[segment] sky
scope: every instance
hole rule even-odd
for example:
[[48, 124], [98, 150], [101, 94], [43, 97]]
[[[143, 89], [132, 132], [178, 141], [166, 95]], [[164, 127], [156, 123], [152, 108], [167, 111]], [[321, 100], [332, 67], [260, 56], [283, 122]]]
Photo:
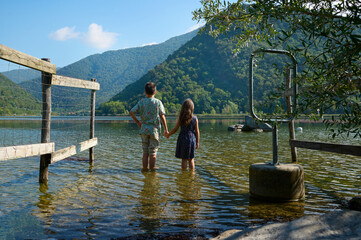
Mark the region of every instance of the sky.
[[192, 20], [192, 11], [201, 7], [200, 0], [1, 0], [0, 31], [0, 44], [38, 58], [50, 58], [51, 62], [58, 67], [63, 67], [91, 55], [111, 50], [116, 50], [162, 43], [170, 38], [184, 34], [200, 27], [202, 23]]

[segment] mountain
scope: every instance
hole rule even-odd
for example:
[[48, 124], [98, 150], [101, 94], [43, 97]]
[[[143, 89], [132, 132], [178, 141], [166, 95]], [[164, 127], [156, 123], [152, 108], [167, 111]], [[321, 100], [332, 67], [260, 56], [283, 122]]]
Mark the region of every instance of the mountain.
[[41, 72], [36, 70], [30, 69], [20, 69], [18, 70], [14, 70], [3, 72], [2, 73], [3, 75], [9, 79], [11, 79], [13, 82], [18, 84], [22, 82], [27, 81], [30, 79], [40, 78], [41, 76]]
[[[58, 70], [56, 74], [60, 75], [88, 80], [95, 77], [100, 84], [101, 89], [96, 92], [96, 98], [97, 104], [108, 100], [113, 96], [120, 91], [127, 85], [137, 80], [155, 66], [164, 61], [167, 57], [197, 34], [197, 30], [192, 32], [172, 38], [160, 44], [146, 46], [105, 52], [101, 54], [92, 55]], [[70, 111], [78, 112], [88, 108], [88, 100], [87, 98], [89, 91], [55, 86], [51, 88], [57, 93], [52, 97], [54, 110], [64, 114]], [[20, 83], [23, 87], [40, 99], [40, 93], [39, 89], [40, 79]]]
[[12, 115], [16, 114], [27, 115], [41, 115], [41, 102], [18, 85], [13, 82], [2, 74], [0, 74], [0, 115]]
[[[231, 51], [236, 46], [232, 38], [235, 32], [215, 39], [204, 33], [196, 36], [167, 58], [163, 63], [158, 65], [142, 77], [137, 81], [129, 85], [107, 102], [100, 105], [98, 109], [98, 114], [122, 114], [127, 112], [140, 98], [144, 97], [144, 84], [149, 81], [156, 82], [158, 92], [156, 97], [162, 100], [168, 113], [173, 113], [178, 112], [182, 103], [185, 98], [191, 98], [195, 104], [195, 113], [237, 113], [240, 111], [248, 111], [249, 79], [249, 60], [253, 50], [268, 46], [255, 44], [243, 49], [237, 56]], [[284, 79], [280, 78], [276, 73], [275, 67], [289, 61], [286, 56], [267, 55], [263, 58], [257, 58], [257, 66], [254, 74], [255, 84], [255, 89], [254, 94], [256, 103], [269, 94], [271, 90], [283, 83]]]

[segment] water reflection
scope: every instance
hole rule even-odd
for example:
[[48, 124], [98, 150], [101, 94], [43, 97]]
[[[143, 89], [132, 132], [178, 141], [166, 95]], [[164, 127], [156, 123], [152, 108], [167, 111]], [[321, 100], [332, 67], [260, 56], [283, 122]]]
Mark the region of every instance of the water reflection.
[[266, 202], [262, 201], [252, 198], [250, 198], [249, 206], [248, 206], [246, 211], [249, 218], [254, 219], [253, 222], [257, 222], [280, 221], [284, 221], [291, 220], [302, 217], [304, 214], [305, 201], [285, 202]]
[[198, 200], [201, 198], [201, 185], [200, 181], [198, 177], [194, 171], [188, 171], [184, 170], [176, 174], [176, 181], [179, 198], [178, 199], [179, 204], [181, 208], [177, 208], [177, 214], [180, 219], [189, 221], [190, 220], [196, 220], [200, 218], [197, 214], [200, 209], [200, 204]]
[[48, 190], [48, 184], [46, 183], [39, 183], [39, 200], [37, 204], [36, 205], [39, 209], [42, 214], [42, 216], [46, 218], [50, 221], [50, 219], [49, 219], [51, 215], [55, 210], [55, 206], [52, 205], [52, 203], [54, 199], [53, 195], [47, 192]]
[[162, 208], [162, 200], [160, 186], [160, 182], [158, 177], [158, 173], [154, 170], [152, 171], [141, 171], [144, 177], [143, 182], [143, 187], [139, 193], [138, 201], [140, 205], [137, 206], [135, 210], [137, 218], [140, 221], [139, 226], [142, 229], [147, 233], [152, 233], [156, 231], [161, 225], [161, 218], [164, 206]]

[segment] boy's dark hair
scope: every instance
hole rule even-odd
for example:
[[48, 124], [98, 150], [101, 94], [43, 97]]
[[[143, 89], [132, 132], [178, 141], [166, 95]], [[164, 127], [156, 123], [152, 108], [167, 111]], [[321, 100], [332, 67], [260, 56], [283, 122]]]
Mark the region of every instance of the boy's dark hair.
[[145, 85], [145, 93], [149, 95], [154, 95], [154, 94], [156, 90], [156, 84], [152, 82], [147, 82]]

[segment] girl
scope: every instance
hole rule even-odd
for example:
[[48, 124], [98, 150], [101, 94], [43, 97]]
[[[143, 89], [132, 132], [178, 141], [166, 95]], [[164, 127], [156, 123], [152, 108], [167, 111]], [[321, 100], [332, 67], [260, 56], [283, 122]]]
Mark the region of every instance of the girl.
[[194, 155], [195, 149], [198, 149], [199, 145], [199, 141], [200, 135], [198, 125], [198, 120], [196, 116], [193, 116], [194, 108], [194, 102], [190, 99], [186, 99], [183, 103], [178, 117], [176, 126], [167, 134], [164, 135], [168, 138], [177, 131], [179, 127], [182, 127], [177, 140], [176, 151], [175, 157], [182, 159], [182, 169], [185, 170], [187, 169], [187, 162], [189, 166], [189, 169], [194, 170], [195, 166], [194, 161]]

